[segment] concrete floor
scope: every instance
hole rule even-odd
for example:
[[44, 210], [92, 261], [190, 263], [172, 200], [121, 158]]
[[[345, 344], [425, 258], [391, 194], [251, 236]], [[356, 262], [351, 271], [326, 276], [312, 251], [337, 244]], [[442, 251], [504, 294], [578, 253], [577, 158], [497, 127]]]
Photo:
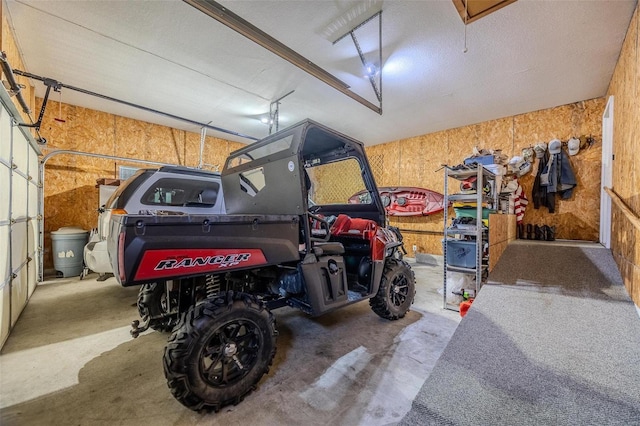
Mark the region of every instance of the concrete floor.
[[276, 355], [270, 373], [262, 378], [257, 389], [238, 405], [226, 407], [217, 413], [201, 414], [186, 409], [172, 397], [166, 385], [162, 367], [162, 354], [168, 335], [150, 331], [133, 340], [129, 334], [129, 323], [138, 316], [135, 304], [138, 288], [121, 288], [112, 277], [104, 282], [96, 281], [97, 275], [90, 275], [82, 281], [77, 278], [49, 280], [39, 286], [8, 339], [0, 356], [0, 425], [143, 425], [205, 425], [385, 425], [397, 423], [409, 410], [413, 400], [460, 321], [459, 313], [442, 309], [442, 257], [434, 257], [437, 265], [417, 264], [408, 258], [416, 274], [417, 290], [415, 303], [406, 317], [398, 321], [386, 321], [374, 314], [365, 301], [317, 318], [311, 318], [296, 310], [285, 307], [275, 312], [279, 334]]

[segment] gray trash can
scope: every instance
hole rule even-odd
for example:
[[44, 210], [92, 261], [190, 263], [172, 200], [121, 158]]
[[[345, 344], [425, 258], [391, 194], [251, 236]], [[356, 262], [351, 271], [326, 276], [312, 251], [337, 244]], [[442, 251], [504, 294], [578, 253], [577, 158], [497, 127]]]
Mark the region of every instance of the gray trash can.
[[89, 233], [90, 232], [78, 227], [61, 227], [60, 229], [51, 232], [54, 268], [61, 273], [63, 277], [71, 277], [81, 275], [83, 268], [83, 250], [88, 241]]

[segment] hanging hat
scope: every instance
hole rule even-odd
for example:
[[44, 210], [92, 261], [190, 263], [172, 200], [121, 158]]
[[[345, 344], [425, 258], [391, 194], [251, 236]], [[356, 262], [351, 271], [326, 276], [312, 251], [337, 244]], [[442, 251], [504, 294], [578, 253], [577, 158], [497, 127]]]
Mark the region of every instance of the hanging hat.
[[539, 143], [534, 146], [534, 150], [537, 158], [541, 158], [545, 156], [544, 155], [547, 149], [547, 144], [543, 142], [542, 142], [540, 143]]
[[527, 147], [522, 150], [522, 157], [524, 158], [525, 162], [532, 162], [534, 157], [534, 151], [531, 147]]
[[556, 154], [560, 154], [562, 149], [562, 145], [561, 141], [557, 139], [554, 139], [550, 141], [548, 148], [550, 154], [552, 155]]
[[518, 156], [513, 156], [509, 161], [508, 165], [510, 170], [515, 173], [519, 170], [521, 165], [524, 163], [524, 159], [522, 157]]
[[521, 164], [519, 169], [516, 173], [518, 177], [520, 177], [530, 172], [531, 170], [531, 163], [528, 161], [526, 161]]
[[580, 140], [574, 137], [568, 141], [568, 151], [571, 156], [575, 155], [579, 152], [580, 148]]
[[509, 162], [509, 168], [516, 176], [520, 177], [527, 173], [531, 171], [531, 162], [527, 161], [522, 157], [518, 156], [513, 156]]

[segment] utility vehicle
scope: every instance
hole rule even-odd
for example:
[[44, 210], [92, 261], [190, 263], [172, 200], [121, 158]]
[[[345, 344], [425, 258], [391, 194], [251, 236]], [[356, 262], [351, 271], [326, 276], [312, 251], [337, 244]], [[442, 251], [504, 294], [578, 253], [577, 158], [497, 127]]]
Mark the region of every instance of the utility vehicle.
[[[402, 241], [398, 231], [386, 226], [385, 212], [362, 143], [309, 120], [300, 123], [232, 153], [227, 160], [221, 176], [227, 215], [176, 214], [172, 215], [112, 215], [109, 252], [115, 276], [123, 286], [142, 285], [137, 303], [143, 322], [133, 321], [133, 337], [149, 327], [172, 332], [164, 352], [164, 372], [171, 392], [178, 401], [193, 410], [217, 410], [226, 404], [237, 404], [249, 393], [268, 370], [275, 353], [277, 332], [272, 310], [284, 306], [294, 307], [313, 317], [366, 299], [377, 316], [392, 320], [404, 317], [414, 300], [415, 290], [414, 274], [402, 257]], [[349, 204], [350, 195], [363, 190], [370, 192], [370, 202]]]

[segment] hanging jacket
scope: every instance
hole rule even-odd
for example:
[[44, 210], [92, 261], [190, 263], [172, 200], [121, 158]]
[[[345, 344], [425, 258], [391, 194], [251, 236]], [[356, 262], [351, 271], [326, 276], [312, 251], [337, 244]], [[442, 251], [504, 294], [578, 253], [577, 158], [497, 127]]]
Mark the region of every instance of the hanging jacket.
[[[568, 199], [572, 197], [573, 190], [577, 183], [569, 158], [561, 149], [560, 153], [551, 155], [547, 169], [548, 171], [548, 178], [547, 193], [559, 193], [562, 199]], [[544, 172], [541, 178], [541, 185], [544, 185]]]
[[539, 209], [540, 206], [547, 207], [550, 213], [555, 213], [555, 194], [547, 191], [547, 186], [541, 184], [541, 177], [548, 163], [547, 153], [538, 159], [539, 162], [536, 176], [534, 180], [532, 193], [532, 197], [535, 209]]

